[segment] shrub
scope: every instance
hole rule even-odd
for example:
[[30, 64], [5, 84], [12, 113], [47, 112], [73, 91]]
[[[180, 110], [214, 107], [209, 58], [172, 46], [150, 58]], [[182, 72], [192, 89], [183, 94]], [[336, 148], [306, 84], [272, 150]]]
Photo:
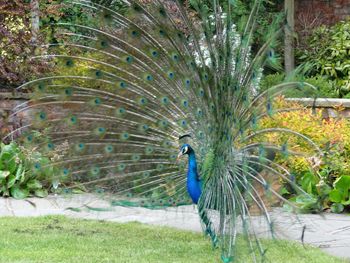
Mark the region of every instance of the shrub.
[[[311, 77], [305, 78], [301, 76], [296, 76], [295, 79], [297, 81], [303, 81], [308, 83], [312, 85], [317, 88], [317, 91], [309, 90], [287, 90], [283, 95], [286, 97], [300, 98], [301, 97], [312, 97], [331, 98], [335, 98], [339, 96], [335, 91], [335, 83], [323, 76], [318, 75]], [[267, 75], [262, 78], [260, 85], [260, 89], [263, 91], [275, 85], [279, 84], [284, 81], [285, 75], [281, 73], [276, 73], [274, 74]]]
[[335, 92], [338, 97], [343, 97], [350, 93], [350, 33], [350, 20], [337, 23], [337, 24], [331, 27], [322, 26], [315, 30], [308, 41], [309, 47], [308, 49], [301, 52], [303, 54], [299, 57], [302, 61], [312, 63], [314, 67], [310, 74], [313, 75], [321, 75], [326, 77], [330, 80], [335, 82]]
[[[350, 188], [350, 121], [343, 118], [338, 118], [322, 119], [322, 114], [321, 110], [314, 111], [310, 109], [301, 108], [300, 110], [288, 112], [277, 113], [271, 118], [263, 119], [260, 124], [263, 128], [274, 127], [282, 127], [291, 129], [305, 135], [314, 141], [324, 154], [322, 161], [315, 158], [310, 158], [295, 156], [288, 158], [280, 158], [278, 162], [289, 169], [293, 174], [298, 185], [312, 197], [306, 199], [303, 195], [297, 196], [287, 184], [281, 191], [292, 200], [302, 205], [303, 209], [314, 210], [330, 209], [334, 212], [341, 212], [346, 208], [350, 208], [349, 194]], [[310, 153], [310, 146], [296, 136], [291, 136], [269, 135], [266, 140], [280, 144], [294, 145], [292, 151], [306, 152]], [[277, 100], [277, 107], [283, 106], [284, 107], [294, 108], [298, 106], [297, 104], [289, 103], [282, 99]]]

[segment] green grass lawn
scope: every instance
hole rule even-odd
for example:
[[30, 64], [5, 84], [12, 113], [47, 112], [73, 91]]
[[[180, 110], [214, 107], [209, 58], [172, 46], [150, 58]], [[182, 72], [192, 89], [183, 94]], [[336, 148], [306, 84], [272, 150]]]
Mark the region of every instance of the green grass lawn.
[[[49, 216], [51, 217], [27, 218], [20, 218], [10, 217], [0, 218], [0, 262], [8, 263], [17, 262], [41, 262], [45, 263], [56, 262], [98, 263], [103, 262], [133, 262], [137, 263], [150, 262], [160, 262], [164, 263], [171, 262], [192, 263], [219, 262], [220, 255], [218, 250], [212, 250], [209, 240], [200, 234], [163, 227], [150, 226], [137, 223], [124, 224], [101, 221], [70, 219], [60, 216]], [[284, 262], [297, 263], [338, 263], [347, 261], [329, 256], [317, 249], [303, 246], [295, 243], [283, 241], [264, 241], [267, 249], [267, 262], [286, 263]], [[244, 251], [244, 242], [239, 242], [241, 256], [244, 260], [236, 261], [240, 263], [250, 262], [250, 257]]]

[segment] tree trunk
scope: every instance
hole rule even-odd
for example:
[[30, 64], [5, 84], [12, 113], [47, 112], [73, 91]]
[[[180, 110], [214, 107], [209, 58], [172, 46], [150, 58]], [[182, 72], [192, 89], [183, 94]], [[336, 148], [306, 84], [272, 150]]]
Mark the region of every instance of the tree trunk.
[[285, 41], [284, 39], [285, 45], [284, 55], [285, 59], [285, 71], [287, 75], [293, 71], [295, 66], [294, 55], [294, 48], [293, 44], [294, 32], [294, 25], [295, 27], [294, 17], [295, 9], [294, 0], [285, 0], [285, 10], [287, 17], [287, 24], [285, 27]]
[[31, 0], [30, 4], [31, 14], [31, 35], [32, 33], [31, 41], [33, 44], [37, 44], [40, 27], [40, 19], [39, 0]]

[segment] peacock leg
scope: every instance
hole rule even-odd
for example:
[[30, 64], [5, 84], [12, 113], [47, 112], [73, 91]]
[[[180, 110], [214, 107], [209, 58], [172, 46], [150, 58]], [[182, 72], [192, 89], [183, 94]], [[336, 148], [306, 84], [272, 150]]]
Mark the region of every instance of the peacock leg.
[[213, 249], [216, 249], [218, 246], [218, 238], [213, 229], [213, 225], [208, 216], [207, 210], [201, 209], [199, 211], [201, 219], [205, 226], [205, 234], [210, 237], [212, 244]]

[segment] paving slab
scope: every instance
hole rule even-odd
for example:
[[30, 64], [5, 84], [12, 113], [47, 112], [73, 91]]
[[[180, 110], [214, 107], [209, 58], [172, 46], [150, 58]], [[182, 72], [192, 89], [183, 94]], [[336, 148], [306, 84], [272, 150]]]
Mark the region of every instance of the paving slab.
[[[18, 200], [10, 198], [0, 198], [0, 216], [33, 216], [56, 215], [63, 215], [76, 218], [80, 218], [111, 221], [116, 222], [130, 222], [135, 221], [148, 224], [173, 227], [184, 230], [200, 232], [201, 228], [196, 206], [192, 205], [186, 206], [168, 208], [164, 210], [153, 210], [144, 208], [128, 207], [111, 207], [107, 201], [98, 196], [91, 194], [81, 194], [79, 195], [51, 195], [46, 198], [30, 198], [26, 200]], [[304, 242], [320, 248], [330, 254], [341, 257], [350, 259], [350, 215], [344, 214], [320, 214], [322, 215], [310, 214], [300, 215], [296, 216], [290, 213], [284, 211], [280, 208], [275, 208], [270, 212], [277, 238], [301, 241], [301, 235], [305, 227]], [[252, 216], [251, 221], [258, 236], [265, 237], [271, 236], [269, 227], [265, 219], [261, 216]], [[86, 208], [91, 207], [104, 211], [97, 211]], [[80, 208], [79, 212], [70, 208]], [[238, 227], [240, 223], [238, 220]]]
[[10, 202], [9, 199], [1, 198], [0, 199], [0, 215], [3, 216], [12, 216], [13, 214], [13, 212], [10, 206]]

